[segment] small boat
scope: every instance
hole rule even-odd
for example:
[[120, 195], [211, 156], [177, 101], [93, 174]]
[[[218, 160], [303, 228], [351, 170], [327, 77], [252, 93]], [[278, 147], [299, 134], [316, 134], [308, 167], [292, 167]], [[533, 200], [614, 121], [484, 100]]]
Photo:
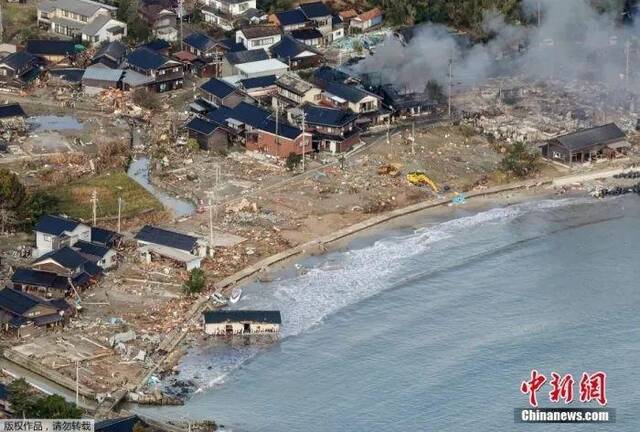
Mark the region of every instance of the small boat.
[[219, 293], [214, 293], [210, 295], [210, 299], [214, 304], [224, 306], [228, 303], [226, 298]]
[[237, 287], [233, 289], [229, 298], [229, 302], [233, 304], [237, 303], [240, 299], [242, 295], [242, 290], [238, 287]]

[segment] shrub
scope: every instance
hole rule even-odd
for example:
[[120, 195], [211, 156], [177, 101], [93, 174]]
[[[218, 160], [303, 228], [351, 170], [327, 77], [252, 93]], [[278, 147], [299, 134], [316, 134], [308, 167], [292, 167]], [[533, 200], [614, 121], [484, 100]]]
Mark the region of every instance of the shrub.
[[206, 279], [205, 274], [203, 270], [199, 268], [194, 268], [196, 269], [191, 270], [188, 278], [183, 285], [183, 289], [186, 295], [190, 295], [198, 293], [202, 291], [205, 286]]
[[292, 171], [296, 169], [301, 162], [302, 160], [302, 156], [296, 153], [292, 152], [288, 155], [288, 156], [285, 162], [285, 167], [286, 165], [287, 170]]
[[540, 168], [540, 157], [539, 153], [532, 152], [527, 148], [525, 144], [521, 142], [517, 142], [510, 147], [500, 163], [500, 170], [507, 174], [511, 174], [519, 178], [524, 178], [538, 172]]

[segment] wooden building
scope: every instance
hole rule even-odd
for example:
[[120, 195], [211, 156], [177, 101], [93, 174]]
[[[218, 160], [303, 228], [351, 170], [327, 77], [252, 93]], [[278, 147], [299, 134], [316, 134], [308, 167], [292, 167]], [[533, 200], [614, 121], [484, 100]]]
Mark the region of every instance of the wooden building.
[[604, 157], [611, 158], [626, 154], [630, 146], [623, 131], [614, 123], [581, 130], [573, 133], [553, 138], [541, 146], [542, 155], [549, 159], [569, 164], [590, 162]]
[[255, 311], [233, 310], [224, 310], [222, 311], [208, 311], [204, 312], [204, 330], [206, 334], [219, 336], [226, 335], [276, 334], [279, 332], [282, 321], [280, 311]]

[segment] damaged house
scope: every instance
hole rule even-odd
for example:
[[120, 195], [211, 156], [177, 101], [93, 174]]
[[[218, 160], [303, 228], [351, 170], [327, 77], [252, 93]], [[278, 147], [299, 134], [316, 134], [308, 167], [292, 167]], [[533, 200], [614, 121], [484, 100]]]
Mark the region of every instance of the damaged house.
[[265, 50], [261, 49], [259, 50], [253, 50], [231, 51], [225, 54], [222, 63], [222, 76], [226, 77], [240, 74], [239, 73], [238, 66], [245, 64], [261, 61], [269, 59], [268, 53]]
[[322, 90], [292, 73], [288, 73], [283, 75], [276, 81], [277, 93], [273, 98], [273, 102], [274, 106], [295, 107], [308, 102], [316, 104], [320, 102], [322, 95]]
[[27, 293], [21, 292], [8, 287], [0, 290], [0, 323], [3, 331], [19, 338], [34, 336], [41, 334], [46, 330], [58, 328], [65, 324], [74, 311], [73, 307], [62, 299], [51, 300], [49, 301], [38, 298]]
[[425, 114], [435, 114], [438, 105], [436, 101], [432, 100], [426, 92], [420, 93], [407, 90], [401, 90], [392, 84], [388, 84], [381, 87], [379, 92], [383, 99], [383, 103], [392, 109], [394, 115], [403, 118], [417, 116]]
[[203, 313], [204, 317], [204, 330], [206, 334], [219, 336], [230, 335], [271, 334], [279, 332], [282, 321], [281, 315], [279, 311], [259, 311], [237, 310], [222, 310], [220, 311], [207, 311]]
[[156, 255], [162, 257], [181, 263], [189, 270], [200, 267], [202, 261], [211, 251], [208, 241], [202, 238], [176, 232], [148, 225], [145, 225], [134, 237], [139, 246], [139, 251], [145, 258], [147, 262], [151, 262], [152, 255]]
[[229, 134], [229, 130], [225, 127], [217, 123], [197, 117], [195, 117], [185, 124], [185, 128], [188, 132], [189, 137], [194, 139], [198, 142], [200, 149], [209, 151], [214, 150], [222, 151], [227, 149], [230, 145]]
[[543, 156], [549, 159], [569, 164], [589, 162], [597, 160], [601, 158], [611, 158], [626, 154], [630, 146], [623, 131], [614, 123], [610, 123], [605, 125], [582, 130], [569, 134], [553, 138], [540, 146]]
[[291, 70], [306, 69], [319, 66], [324, 60], [323, 55], [316, 50], [288, 35], [284, 35], [281, 40], [270, 48], [272, 57], [288, 65]]
[[205, 22], [215, 25], [226, 31], [230, 31], [242, 24], [259, 24], [267, 19], [267, 15], [262, 11], [256, 8], [256, 0], [204, 0], [205, 5], [202, 9], [203, 17]]
[[[181, 62], [171, 60], [160, 54], [145, 47], [141, 47], [131, 52], [127, 57], [125, 63], [127, 68], [150, 79], [146, 87], [156, 92], [162, 92], [174, 90], [182, 87], [184, 79], [184, 73]], [[126, 72], [124, 80], [127, 88], [128, 71]]]
[[356, 122], [358, 117], [355, 113], [339, 109], [306, 104], [303, 109], [307, 131], [312, 130], [313, 136], [313, 142], [312, 146], [314, 151], [327, 151], [334, 154], [348, 151], [352, 149], [354, 145], [360, 142], [359, 130], [356, 126]]
[[222, 62], [224, 55], [231, 50], [223, 41], [217, 41], [202, 33], [196, 32], [186, 36], [183, 40], [183, 49], [188, 52], [196, 56], [197, 60], [192, 62], [192, 71], [202, 77], [216, 77], [221, 75], [222, 71]]
[[35, 270], [52, 273], [68, 278], [74, 288], [83, 288], [90, 285], [99, 279], [102, 275], [102, 269], [94, 262], [88, 259], [76, 249], [66, 246], [42, 256], [32, 263], [31, 267]]
[[15, 52], [0, 60], [0, 85], [8, 87], [20, 88], [24, 88], [33, 83], [40, 74], [40, 70], [38, 64], [38, 59], [33, 55], [27, 52]]
[[226, 106], [224, 107], [233, 108], [241, 102], [248, 100], [248, 96], [234, 86], [222, 80], [216, 78], [212, 78], [200, 86], [199, 91], [202, 98], [209, 103], [217, 107]]
[[174, 3], [170, 0], [140, 0], [138, 3], [138, 16], [149, 25], [154, 36], [159, 39], [167, 41], [176, 41], [178, 34], [176, 26], [177, 20], [177, 15], [174, 11]]
[[358, 86], [344, 84], [340, 82], [329, 82], [324, 87], [324, 102], [335, 107], [346, 110], [350, 110], [359, 115], [359, 123], [380, 123], [389, 117], [389, 113], [382, 110], [381, 105], [382, 97], [373, 93], [369, 92]]
[[127, 52], [127, 47], [118, 41], [102, 44], [91, 60], [91, 64], [88, 68], [98, 68], [100, 67], [112, 69], [119, 69], [121, 64], [124, 62]]
[[241, 29], [236, 32], [236, 43], [241, 43], [248, 50], [254, 50], [261, 49], [265, 50], [280, 41], [281, 37], [280, 29], [278, 27], [266, 25], [260, 26], [252, 26]]

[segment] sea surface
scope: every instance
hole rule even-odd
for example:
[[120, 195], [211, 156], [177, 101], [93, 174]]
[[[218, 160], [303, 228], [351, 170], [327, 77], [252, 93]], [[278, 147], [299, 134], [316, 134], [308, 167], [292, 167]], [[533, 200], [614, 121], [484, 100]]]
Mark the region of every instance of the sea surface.
[[[463, 206], [455, 210], [456, 219], [413, 229], [396, 230], [352, 243], [349, 249], [311, 258], [282, 272], [278, 281], [249, 285], [236, 309], [281, 309], [284, 321], [280, 342], [269, 346], [215, 345], [196, 348], [182, 360], [179, 379], [194, 379], [199, 390], [182, 406], [139, 409], [142, 413], [166, 420], [213, 419], [234, 431], [368, 432], [373, 431], [640, 431], [640, 198], [629, 196], [598, 201], [586, 197], [532, 202], [471, 214]], [[527, 396], [520, 392], [520, 385], [534, 368], [548, 376], [553, 371], [572, 374], [577, 380], [582, 372], [606, 371], [608, 406], [616, 409], [617, 422], [611, 425], [515, 424], [514, 408], [527, 407]], [[547, 385], [538, 394], [541, 405], [550, 405]], [[574, 402], [572, 407], [593, 406]]]

